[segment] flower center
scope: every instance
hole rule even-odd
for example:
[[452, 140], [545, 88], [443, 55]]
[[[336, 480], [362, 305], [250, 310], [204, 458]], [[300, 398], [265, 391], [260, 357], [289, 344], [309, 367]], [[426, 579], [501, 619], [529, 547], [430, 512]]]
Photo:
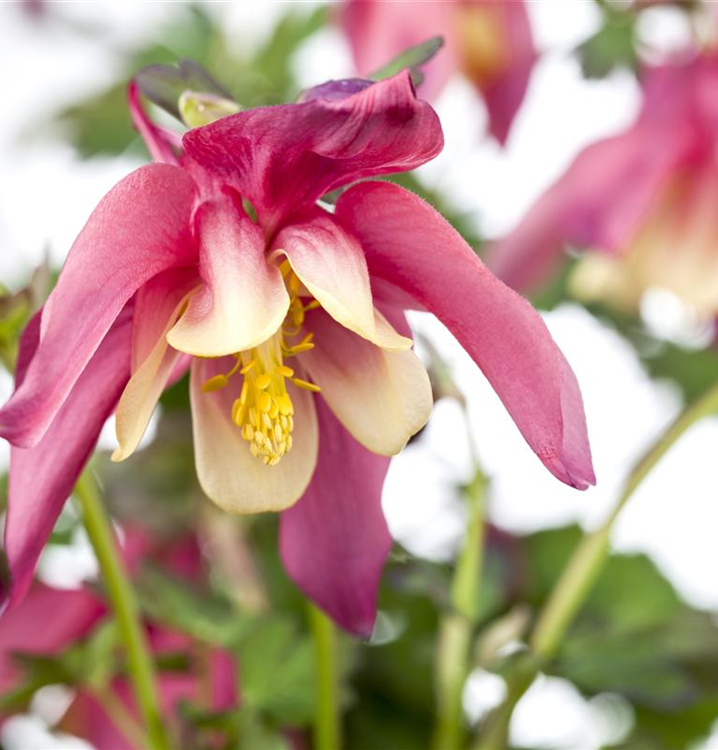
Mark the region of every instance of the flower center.
[[244, 377], [240, 393], [232, 407], [232, 420], [239, 429], [253, 456], [262, 460], [265, 465], [274, 466], [291, 450], [294, 408], [287, 386], [288, 382], [299, 388], [314, 392], [320, 392], [319, 386], [294, 376], [294, 370], [283, 363], [287, 359], [314, 348], [312, 332], [301, 337], [306, 311], [320, 307], [316, 300], [305, 302], [300, 295], [303, 286], [286, 260], [279, 266], [290, 296], [290, 306], [284, 322], [279, 331], [258, 347], [233, 354], [236, 362], [230, 371], [210, 378], [201, 387], [205, 393], [225, 388], [231, 378], [237, 374]]

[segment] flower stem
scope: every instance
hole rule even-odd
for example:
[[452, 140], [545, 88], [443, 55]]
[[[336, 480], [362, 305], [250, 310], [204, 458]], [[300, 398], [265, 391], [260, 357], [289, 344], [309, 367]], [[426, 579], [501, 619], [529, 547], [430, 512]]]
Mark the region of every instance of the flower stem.
[[139, 609], [112, 530], [110, 521], [102, 503], [97, 486], [90, 470], [86, 469], [76, 486], [75, 493], [81, 507], [83, 520], [88, 536], [95, 552], [106, 589], [117, 619], [119, 630], [127, 652], [129, 672], [137, 704], [145, 726], [150, 750], [169, 750], [170, 744], [162, 720], [160, 705], [156, 688], [155, 671], [145, 634], [141, 624]]
[[459, 555], [451, 589], [451, 601], [454, 609], [442, 617], [437, 648], [436, 666], [437, 720], [433, 746], [437, 750], [456, 750], [463, 745], [463, 708], [462, 701], [464, 686], [470, 669], [469, 664], [473, 630], [478, 618], [477, 604], [482, 565], [484, 536], [483, 509], [486, 482], [482, 473], [476, 467], [474, 479], [465, 492], [469, 511], [465, 542]]
[[317, 699], [314, 726], [314, 750], [340, 750], [341, 742], [341, 732], [339, 702], [338, 649], [336, 630], [331, 620], [319, 609], [312, 604], [308, 603], [309, 620], [315, 646], [317, 693]]
[[629, 475], [616, 504], [602, 525], [594, 531], [585, 535], [569, 560], [538, 618], [529, 641], [529, 646], [534, 657], [533, 666], [509, 680], [507, 699], [489, 720], [476, 750], [501, 750], [506, 746], [509, 726], [513, 709], [532, 683], [542, 662], [554, 656], [574, 619], [591, 590], [609, 556], [611, 534], [616, 520], [627, 503], [645, 479], [660, 461], [691, 426], [701, 419], [718, 411], [718, 382], [683, 411], [641, 458]]

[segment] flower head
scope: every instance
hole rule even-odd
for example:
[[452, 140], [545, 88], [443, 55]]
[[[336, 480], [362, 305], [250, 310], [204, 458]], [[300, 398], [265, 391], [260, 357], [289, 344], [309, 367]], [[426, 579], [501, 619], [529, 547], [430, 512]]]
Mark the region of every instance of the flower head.
[[357, 69], [360, 75], [369, 75], [404, 50], [437, 35], [443, 36], [445, 47], [425, 68], [426, 77], [421, 90], [430, 99], [436, 96], [455, 72], [460, 71], [474, 84], [486, 103], [489, 114], [490, 132], [501, 143], [505, 142], [513, 119], [523, 99], [536, 56], [524, 0], [430, 0], [426, 2], [383, 2], [379, 0], [345, 0], [341, 20], [351, 45]]
[[[366, 634], [372, 627], [378, 578], [391, 542], [381, 510], [380, 493], [389, 460], [428, 419], [432, 401], [427, 373], [414, 353], [404, 310], [416, 307], [434, 312], [452, 330], [489, 379], [532, 448], [557, 478], [581, 489], [594, 482], [581, 401], [574, 375], [538, 316], [527, 303], [493, 277], [454, 230], [427, 203], [395, 185], [362, 179], [413, 168], [433, 157], [442, 147], [442, 132], [432, 107], [416, 98], [407, 72], [377, 84], [333, 83], [307, 93], [301, 103], [244, 111], [186, 133], [180, 162], [144, 166], [120, 182], [100, 203], [71, 251], [54, 293], [23, 336], [15, 395], [0, 412], [0, 433], [13, 443], [6, 545], [13, 578], [12, 599], [23, 595], [37, 556], [108, 414], [117, 407], [118, 461], [136, 449], [161, 392], [189, 369], [196, 467], [202, 489], [222, 508], [241, 513], [286, 509], [281, 522], [281, 553], [292, 577], [346, 628]], [[332, 213], [320, 200], [326, 193], [348, 185]], [[159, 158], [177, 162], [172, 149], [157, 148]]]
[[662, 286], [680, 296], [706, 318], [718, 314], [718, 224], [713, 207], [718, 199], [718, 171], [716, 167], [718, 112], [711, 92], [718, 86], [718, 55], [707, 54], [646, 70], [643, 77], [644, 101], [636, 123], [624, 133], [593, 144], [578, 156], [564, 175], [541, 197], [516, 229], [495, 246], [490, 266], [506, 282], [518, 289], [528, 289], [546, 280], [561, 261], [566, 245], [591, 251], [578, 266], [571, 282], [579, 295], [593, 299], [603, 299], [623, 309], [635, 309], [646, 289]]

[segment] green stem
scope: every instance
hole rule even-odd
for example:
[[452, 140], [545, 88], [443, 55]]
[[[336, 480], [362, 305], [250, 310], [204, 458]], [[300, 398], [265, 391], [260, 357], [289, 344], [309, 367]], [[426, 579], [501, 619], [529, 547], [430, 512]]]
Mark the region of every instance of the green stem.
[[616, 520], [627, 503], [644, 480], [672, 447], [694, 423], [718, 410], [718, 383], [697, 400], [688, 406], [651, 447], [633, 469], [616, 504], [605, 521], [598, 529], [584, 537], [570, 560], [539, 617], [530, 640], [530, 645], [535, 655], [541, 658], [548, 658], [554, 655], [560, 643], [598, 576], [609, 553], [611, 533]]
[[315, 648], [317, 691], [317, 698], [314, 727], [314, 750], [341, 750], [341, 731], [339, 701], [338, 648], [335, 624], [320, 610], [309, 602], [308, 607], [310, 626], [313, 636]]
[[126, 571], [122, 562], [110, 521], [106, 513], [91, 471], [87, 469], [77, 483], [75, 494], [81, 507], [84, 525], [96, 555], [106, 590], [113, 607], [121, 636], [127, 652], [129, 673], [138, 707], [144, 723], [151, 750], [169, 750], [170, 744], [162, 720], [157, 692], [154, 666], [145, 634], [141, 624], [139, 608]]
[[442, 617], [438, 641], [436, 659], [437, 723], [435, 731], [433, 747], [437, 750], [456, 750], [463, 745], [464, 733], [462, 700], [464, 687], [470, 668], [470, 654], [473, 631], [478, 619], [478, 610], [477, 606], [483, 556], [484, 537], [483, 510], [486, 481], [483, 475], [476, 467], [474, 479], [466, 492], [469, 515], [464, 545], [459, 555], [451, 587], [451, 601], [454, 609]]
[[575, 617], [585, 601], [609, 556], [611, 534], [615, 523], [624, 507], [653, 469], [691, 426], [701, 419], [718, 411], [718, 382], [704, 394], [686, 408], [644, 455], [629, 475], [616, 504], [602, 525], [594, 531], [585, 535], [569, 560], [538, 618], [529, 641], [533, 659], [529, 667], [508, 680], [508, 693], [503, 705], [489, 718], [484, 732], [475, 748], [479, 750], [502, 750], [506, 745], [512, 710], [530, 686], [539, 670], [540, 664], [554, 656]]

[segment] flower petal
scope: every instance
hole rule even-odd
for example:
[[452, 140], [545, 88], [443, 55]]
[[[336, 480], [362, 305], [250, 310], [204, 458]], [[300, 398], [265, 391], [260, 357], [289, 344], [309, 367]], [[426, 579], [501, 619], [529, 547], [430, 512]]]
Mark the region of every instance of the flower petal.
[[173, 265], [189, 265], [194, 251], [189, 232], [189, 219], [194, 197], [194, 183], [182, 169], [168, 165], [153, 164], [140, 168], [121, 181], [99, 204], [73, 246], [57, 285], [46, 304], [42, 318], [41, 342], [22, 383], [0, 413], [0, 435], [17, 446], [29, 448], [40, 440], [75, 383], [127, 301], [150, 278]]
[[183, 144], [189, 162], [193, 161], [223, 182], [231, 184], [255, 206], [263, 226], [271, 234], [290, 212], [312, 205], [325, 193], [365, 177], [410, 170], [436, 156], [444, 145], [439, 119], [429, 105], [416, 98], [408, 72], [404, 71], [343, 99], [320, 98], [300, 103], [252, 109], [227, 117], [207, 126], [194, 129], [185, 134]]
[[575, 376], [538, 315], [529, 304], [492, 275], [458, 234], [436, 211], [418, 197], [396, 185], [375, 182], [354, 186], [343, 195], [337, 207], [338, 217], [360, 241], [365, 252], [371, 274], [389, 281], [412, 295], [447, 326], [485, 374], [529, 444], [550, 471], [562, 481], [583, 490], [594, 481], [582, 403]]
[[399, 453], [409, 439], [425, 425], [430, 415], [433, 403], [431, 386], [425, 368], [413, 351], [387, 352], [339, 326], [325, 313], [318, 311], [309, 314], [307, 328], [315, 333], [314, 349], [301, 355], [301, 360], [312, 380], [321, 388], [322, 396], [342, 424], [358, 442], [374, 453], [390, 456]]
[[1, 594], [6, 606], [15, 604], [23, 597], [31, 582], [35, 565], [62, 508], [94, 447], [103, 425], [114, 409], [130, 374], [131, 312], [128, 308], [117, 320], [80, 376], [40, 442], [31, 449], [11, 448], [8, 505], [5, 531], [5, 549], [10, 575], [10, 587]]
[[228, 371], [234, 360], [227, 359], [193, 360], [191, 375], [191, 398], [196, 469], [199, 481], [206, 495], [225, 511], [243, 514], [283, 510], [297, 501], [308, 485], [317, 461], [318, 431], [312, 394], [295, 388], [291, 394], [295, 410], [294, 418], [293, 447], [275, 466], [267, 466], [251, 454], [248, 442], [242, 439], [240, 429], [231, 420], [232, 404], [239, 395], [240, 378], [236, 378], [225, 388], [212, 392], [202, 392], [202, 385], [213, 376]]
[[333, 318], [343, 326], [375, 344], [390, 351], [401, 351], [411, 348], [412, 340], [398, 334], [383, 317], [375, 313], [368, 270], [362, 249], [354, 238], [347, 234], [329, 214], [320, 210], [308, 221], [291, 225], [278, 235], [275, 245], [286, 253], [290, 264], [297, 276], [307, 289]]
[[513, 120], [524, 98], [537, 55], [533, 42], [527, 9], [524, 0], [504, 0], [482, 4], [498, 15], [502, 28], [502, 43], [507, 52], [508, 63], [498, 76], [480, 86], [489, 114], [489, 128], [491, 133], [501, 144], [505, 143]]
[[133, 329], [133, 374], [121, 397], [117, 408], [115, 424], [119, 447], [112, 455], [112, 461], [122, 461], [131, 455], [136, 449], [143, 436], [159, 398], [171, 379], [183, 355], [167, 344], [167, 333], [176, 322], [192, 289], [197, 285], [197, 273], [192, 269], [179, 269], [168, 271], [154, 278], [140, 290], [135, 306]]
[[371, 635], [376, 615], [377, 590], [383, 566], [392, 544], [381, 506], [381, 492], [390, 459], [375, 455], [358, 444], [336, 419], [321, 398], [316, 398], [316, 409], [319, 422], [321, 447], [316, 471], [307, 491], [296, 505], [280, 516], [280, 553], [287, 572], [300, 588], [346, 630], [365, 637]]
[[690, 162], [700, 139], [696, 139], [696, 107], [690, 96], [692, 77], [678, 81], [669, 69], [658, 68], [646, 75], [644, 108], [635, 125], [620, 135], [602, 140], [589, 146], [578, 155], [565, 173], [541, 196], [514, 230], [492, 247], [488, 262], [489, 266], [503, 281], [519, 291], [533, 290], [549, 279], [562, 259], [566, 246], [615, 252], [620, 251], [632, 241], [658, 196], [677, 168]]
[[266, 341], [281, 326], [289, 306], [289, 298], [278, 268], [267, 263], [265, 256], [265, 242], [261, 231], [229, 195], [222, 195], [198, 207], [195, 219], [200, 239], [200, 271], [204, 285], [190, 300], [186, 311], [168, 335], [170, 345], [179, 350], [199, 357], [218, 357], [249, 349]]
[[[100, 600], [85, 590], [59, 590], [37, 583], [20, 605], [5, 613], [0, 620], [0, 690], [4, 694], [19, 686], [21, 679], [21, 670], [14, 658], [16, 653], [23, 652], [46, 656], [56, 655], [85, 636], [106, 610]], [[52, 627], [48, 627], [48, 616], [52, 616]]]

